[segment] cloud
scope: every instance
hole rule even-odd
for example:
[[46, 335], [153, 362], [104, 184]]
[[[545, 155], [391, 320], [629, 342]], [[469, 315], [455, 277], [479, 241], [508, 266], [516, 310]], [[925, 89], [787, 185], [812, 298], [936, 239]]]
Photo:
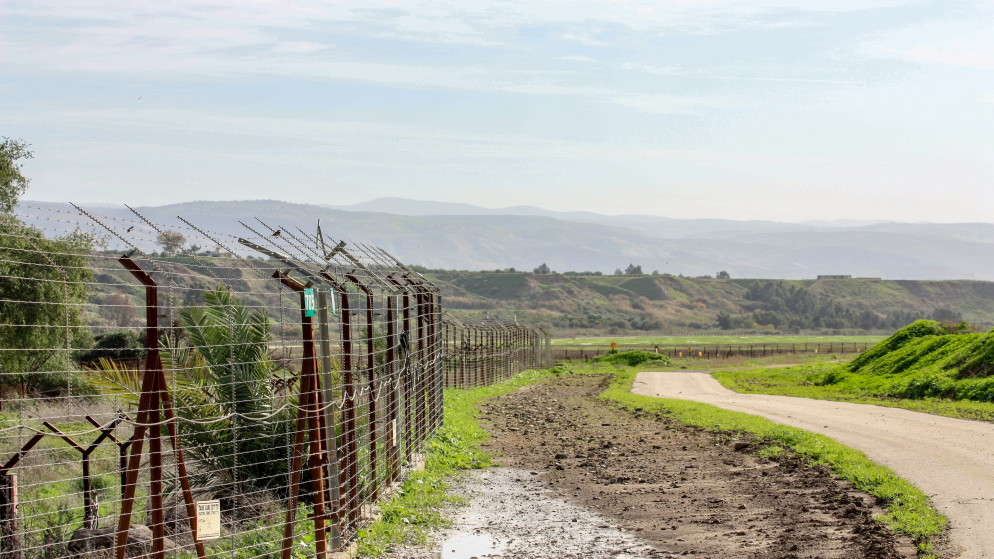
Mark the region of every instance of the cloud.
[[304, 41], [283, 41], [275, 44], [272, 50], [276, 53], [299, 54], [308, 54], [324, 50], [328, 48], [326, 44]]
[[[604, 3], [598, 0], [536, 2], [520, 0], [499, 3], [468, 0], [398, 2], [387, 0], [333, 2], [268, 0], [234, 3], [227, 0], [178, 0], [174, 2], [108, 0], [7, 0], [0, 5], [5, 32], [0, 38], [0, 50], [8, 54], [7, 64], [31, 72], [99, 73], [146, 77], [154, 80], [239, 79], [245, 76], [297, 76], [309, 79], [369, 82], [399, 87], [555, 95], [602, 95], [605, 72], [594, 66], [570, 75], [560, 73], [562, 61], [593, 63], [597, 60], [574, 53], [548, 55], [543, 45], [522, 34], [522, 29], [547, 28], [562, 41], [589, 46], [604, 46], [603, 29], [611, 29], [611, 44], [643, 44], [654, 37], [761, 27], [779, 22], [794, 24], [799, 9], [783, 22], [777, 17], [780, 1], [766, 0], [744, 3], [717, 3], [710, 0], [691, 0], [662, 4], [647, 0]], [[681, 65], [630, 64], [624, 67], [652, 76], [681, 75]], [[691, 76], [716, 79], [808, 81], [776, 77], [709, 75], [706, 67]], [[423, 55], [425, 44], [452, 47], [436, 56]], [[842, 0], [832, 10], [856, 9], [856, 1]], [[869, 0], [861, 6], [891, 5], [895, 0]], [[617, 62], [601, 61], [606, 72]], [[531, 74], [515, 72], [523, 67], [532, 70]]]
[[935, 17], [882, 34], [870, 43], [868, 51], [887, 57], [914, 61], [924, 64], [934, 64], [988, 70], [994, 69], [994, 35], [990, 32], [994, 23], [994, 8], [983, 4], [976, 4], [968, 12], [962, 8], [945, 17]]
[[674, 75], [684, 75], [687, 73], [679, 67], [674, 66], [662, 67], [630, 63], [624, 63], [621, 67], [626, 70], [632, 70], [655, 75], [663, 75], [667, 76]]
[[984, 70], [994, 70], [994, 48], [984, 46], [975, 48], [946, 44], [948, 45], [924, 45], [905, 50], [894, 49], [880, 45], [874, 46], [879, 52], [894, 55], [923, 63], [934, 63], [972, 68]]
[[734, 108], [741, 105], [741, 102], [725, 99], [688, 96], [684, 97], [676, 96], [641, 95], [625, 95], [611, 98], [613, 103], [644, 112], [659, 115], [689, 115], [698, 114], [706, 110]]
[[559, 36], [560, 39], [564, 41], [573, 42], [588, 46], [609, 46], [608, 42], [595, 39], [592, 35], [588, 34], [574, 33], [564, 33]]
[[571, 55], [572, 56], [565, 56], [559, 57], [559, 60], [571, 62], [588, 63], [595, 63], [599, 61], [591, 57]]

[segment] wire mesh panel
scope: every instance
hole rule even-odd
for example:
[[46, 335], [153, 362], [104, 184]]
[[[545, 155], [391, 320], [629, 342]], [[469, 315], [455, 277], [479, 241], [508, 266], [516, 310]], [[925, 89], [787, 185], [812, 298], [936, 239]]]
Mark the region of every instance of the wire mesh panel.
[[239, 234], [214, 232], [183, 218], [168, 224], [156, 223], [135, 212], [111, 217], [73, 206], [23, 206], [0, 220], [0, 559], [36, 557], [322, 557], [347, 545], [372, 514], [371, 505], [417, 461], [423, 446], [441, 424], [444, 368], [440, 300], [436, 286], [377, 247], [329, 239], [324, 234], [253, 220], [238, 225]]
[[459, 318], [445, 313], [442, 320], [445, 367], [444, 379], [445, 387], [468, 388], [490, 385], [507, 379], [524, 370], [546, 365], [542, 349], [547, 336], [539, 329], [520, 324], [515, 321], [505, 321], [489, 318]]

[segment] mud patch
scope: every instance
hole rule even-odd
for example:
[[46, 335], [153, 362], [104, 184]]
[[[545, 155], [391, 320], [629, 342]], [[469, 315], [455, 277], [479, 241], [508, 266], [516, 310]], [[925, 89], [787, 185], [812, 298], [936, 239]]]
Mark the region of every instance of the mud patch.
[[637, 537], [615, 528], [612, 522], [586, 508], [572, 503], [549, 492], [536, 471], [508, 468], [496, 468], [474, 474], [462, 484], [460, 493], [471, 499], [468, 506], [459, 510], [453, 528], [440, 535], [441, 543], [435, 556], [444, 559], [478, 559], [527, 557], [536, 559], [627, 558], [672, 557]]
[[[479, 415], [495, 438], [488, 445], [504, 466], [540, 472], [536, 479], [552, 494], [593, 512], [658, 551], [692, 556], [788, 558], [811, 557], [834, 558], [880, 558], [915, 557], [914, 545], [872, 519], [883, 512], [872, 497], [856, 491], [822, 467], [812, 467], [786, 455], [770, 460], [758, 457], [756, 444], [688, 427], [666, 418], [620, 410], [597, 398], [609, 381], [608, 377], [579, 375], [555, 378], [485, 402]], [[531, 550], [516, 557], [546, 557], [544, 550]]]

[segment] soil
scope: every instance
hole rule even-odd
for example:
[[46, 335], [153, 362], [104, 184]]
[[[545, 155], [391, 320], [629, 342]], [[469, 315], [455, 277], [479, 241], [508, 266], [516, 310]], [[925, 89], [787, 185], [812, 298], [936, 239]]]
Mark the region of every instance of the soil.
[[795, 427], [826, 436], [848, 447], [862, 451], [875, 463], [889, 468], [927, 494], [933, 507], [948, 519], [948, 529], [932, 542], [935, 555], [963, 559], [994, 559], [994, 506], [994, 454], [990, 450], [994, 435], [994, 423], [946, 417], [889, 407], [772, 395], [736, 393], [724, 387], [706, 371], [640, 372], [634, 380], [632, 392], [646, 396], [692, 400], [767, 418], [776, 423]]
[[530, 559], [591, 559], [670, 558], [674, 555], [659, 550], [633, 533], [628, 533], [612, 525], [612, 521], [584, 507], [548, 493], [546, 484], [535, 471], [501, 467], [478, 472], [460, 488], [471, 499], [467, 507], [459, 510], [454, 529], [448, 531], [432, 559], [478, 559], [526, 557]]
[[[465, 490], [472, 498], [473, 517], [480, 521], [462, 532], [492, 543], [479, 557], [648, 557], [879, 558], [915, 557], [914, 544], [872, 520], [883, 511], [871, 497], [856, 491], [822, 467], [807, 465], [792, 457], [762, 458], [760, 444], [688, 427], [664, 417], [620, 410], [597, 397], [607, 387], [607, 376], [559, 376], [483, 403], [479, 416], [494, 438], [486, 445], [506, 472], [468, 481]], [[602, 534], [589, 539], [605, 545], [574, 554], [563, 545], [595, 532], [605, 528], [622, 535], [616, 544]], [[563, 516], [549, 512], [549, 502], [568, 504]], [[493, 486], [520, 486], [496, 491]], [[528, 502], [541, 496], [552, 501]], [[589, 519], [576, 511], [593, 513]], [[461, 527], [456, 520], [456, 538]]]

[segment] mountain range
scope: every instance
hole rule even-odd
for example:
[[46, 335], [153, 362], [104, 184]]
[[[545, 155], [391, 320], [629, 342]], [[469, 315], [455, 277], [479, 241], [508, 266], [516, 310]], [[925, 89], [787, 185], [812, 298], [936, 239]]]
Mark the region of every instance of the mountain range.
[[[253, 217], [261, 218], [269, 226], [314, 231], [318, 218], [327, 237], [379, 245], [403, 261], [428, 268], [458, 270], [531, 269], [545, 263], [554, 271], [588, 271], [609, 274], [633, 264], [645, 271], [697, 277], [726, 271], [733, 277], [804, 279], [826, 274], [913, 280], [948, 279], [994, 280], [994, 223], [911, 223], [830, 221], [799, 223], [674, 218], [643, 215], [606, 215], [589, 212], [558, 212], [527, 206], [492, 209], [469, 205], [394, 198], [383, 198], [348, 206], [328, 206], [264, 200], [248, 201], [202, 201], [134, 208], [143, 215], [168, 227], [187, 227], [175, 219], [179, 215], [200, 226], [226, 235], [243, 236], [249, 232], [239, 221], [264, 229]], [[96, 215], [137, 219], [127, 208], [116, 206], [89, 206]], [[74, 209], [66, 205], [24, 201], [20, 213], [30, 216], [34, 208]]]

